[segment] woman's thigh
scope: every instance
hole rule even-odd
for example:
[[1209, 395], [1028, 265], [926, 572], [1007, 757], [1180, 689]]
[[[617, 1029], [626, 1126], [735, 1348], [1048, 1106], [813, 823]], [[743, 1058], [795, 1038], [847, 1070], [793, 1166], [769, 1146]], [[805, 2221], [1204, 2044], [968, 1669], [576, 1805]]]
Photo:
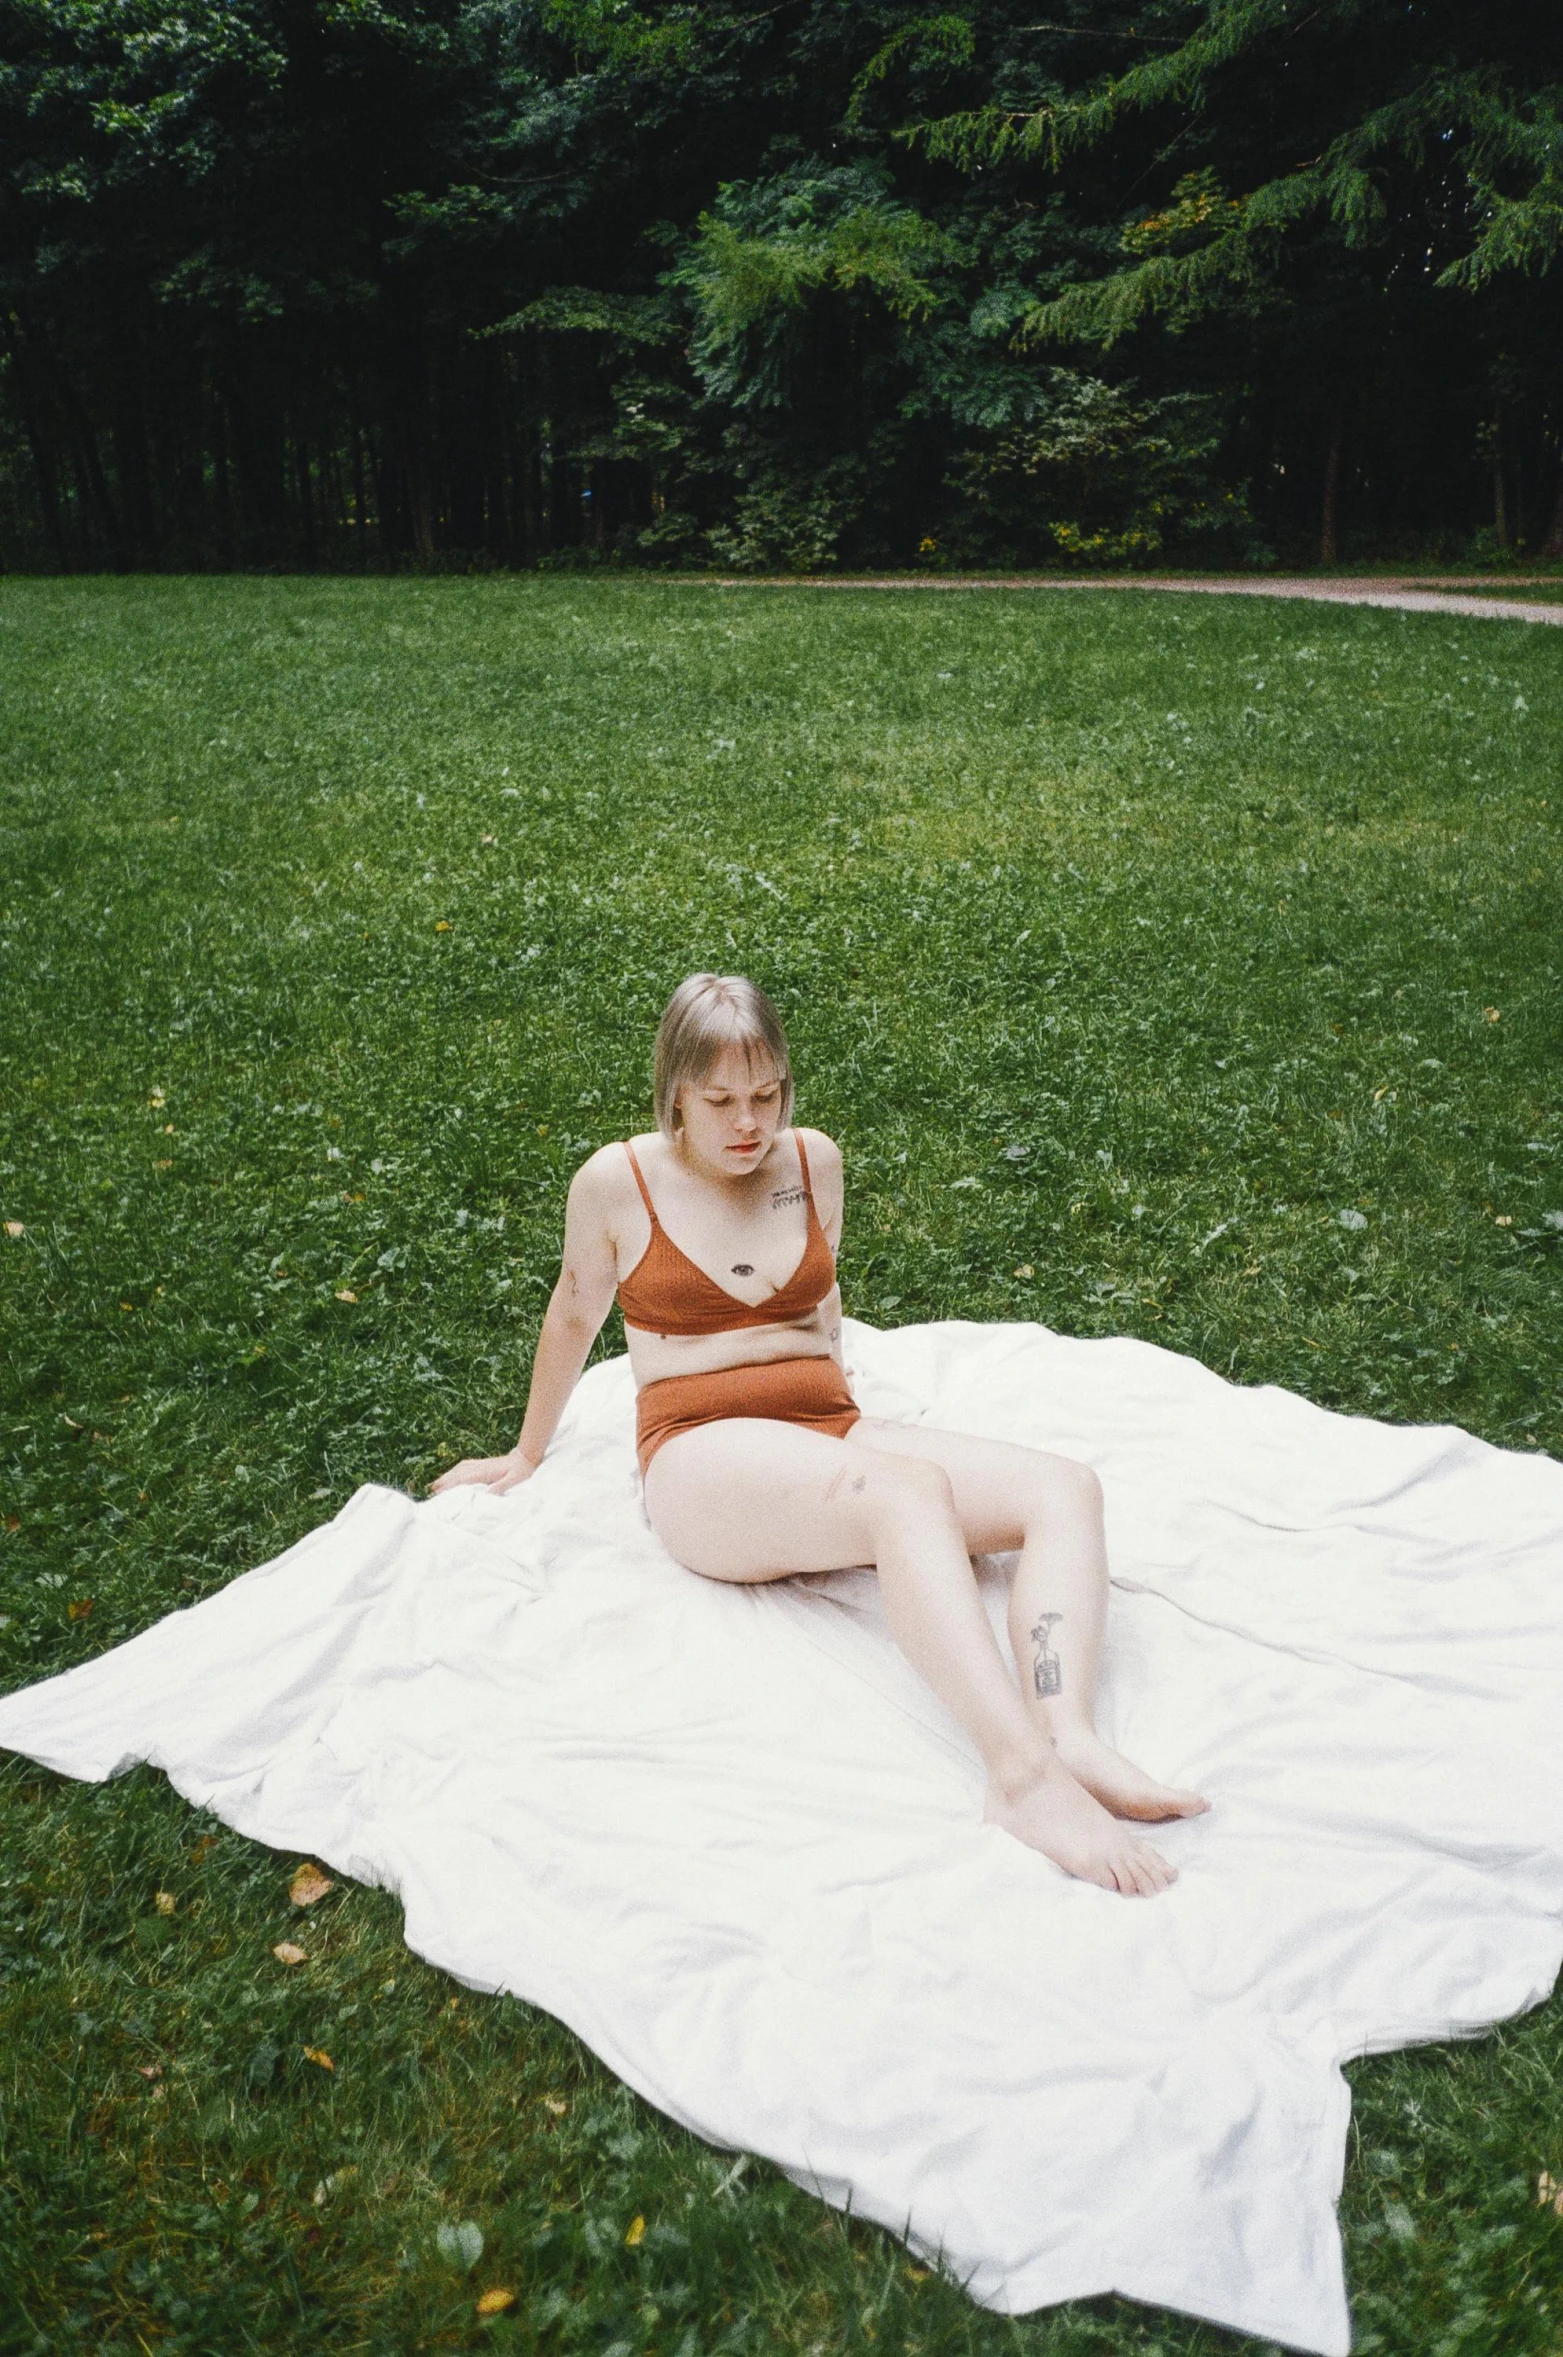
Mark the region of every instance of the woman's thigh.
[[940, 1429], [864, 1418], [852, 1428], [846, 1446], [912, 1457], [938, 1465], [949, 1477], [956, 1513], [968, 1550], [976, 1555], [1020, 1548], [1030, 1527], [1078, 1508], [1096, 1492], [1095, 1475], [1078, 1461], [1021, 1445]]
[[832, 1436], [773, 1419], [724, 1418], [675, 1436], [658, 1451], [646, 1472], [645, 1501], [654, 1530], [676, 1560], [708, 1576], [748, 1583], [863, 1564], [875, 1557], [870, 1493], [880, 1493], [889, 1469], [865, 1464], [865, 1453]]

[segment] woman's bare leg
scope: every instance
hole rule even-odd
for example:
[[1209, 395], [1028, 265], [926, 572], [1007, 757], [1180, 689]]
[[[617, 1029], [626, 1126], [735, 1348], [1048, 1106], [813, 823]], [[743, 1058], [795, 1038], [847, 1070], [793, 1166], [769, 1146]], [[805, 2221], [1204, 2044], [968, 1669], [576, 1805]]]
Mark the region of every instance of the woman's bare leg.
[[1161, 1785], [1099, 1738], [1094, 1726], [1094, 1708], [1109, 1591], [1100, 1484], [1091, 1469], [1072, 1459], [981, 1437], [863, 1419], [850, 1436], [851, 1445], [918, 1456], [941, 1465], [949, 1477], [965, 1541], [972, 1554], [1020, 1550], [1008, 1611], [1009, 1634], [1027, 1704], [1060, 1759], [1095, 1797], [1120, 1817], [1154, 1821], [1200, 1814], [1208, 1805], [1197, 1793]]
[[648, 1471], [645, 1500], [654, 1528], [675, 1558], [708, 1577], [750, 1582], [871, 1563], [876, 1566], [888, 1623], [905, 1656], [971, 1735], [989, 1771], [989, 1816], [1072, 1873], [1129, 1895], [1150, 1895], [1174, 1878], [1169, 1864], [1107, 1811], [1062, 1764], [1047, 1727], [1020, 1694], [1004, 1663], [980, 1600], [949, 1474], [931, 1455], [859, 1446], [771, 1420], [725, 1419], [679, 1436], [661, 1448]]

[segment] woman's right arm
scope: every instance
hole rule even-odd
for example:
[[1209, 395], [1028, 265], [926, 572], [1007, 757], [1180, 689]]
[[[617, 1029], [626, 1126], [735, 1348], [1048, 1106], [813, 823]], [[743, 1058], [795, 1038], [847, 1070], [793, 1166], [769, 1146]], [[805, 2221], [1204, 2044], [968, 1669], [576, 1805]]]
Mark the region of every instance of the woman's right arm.
[[539, 1465], [610, 1309], [617, 1281], [616, 1259], [610, 1225], [612, 1148], [602, 1150], [577, 1172], [569, 1193], [561, 1270], [546, 1311], [536, 1347], [525, 1418], [515, 1447], [504, 1457], [461, 1461], [431, 1484], [433, 1494], [458, 1486], [477, 1483], [500, 1495], [529, 1478]]

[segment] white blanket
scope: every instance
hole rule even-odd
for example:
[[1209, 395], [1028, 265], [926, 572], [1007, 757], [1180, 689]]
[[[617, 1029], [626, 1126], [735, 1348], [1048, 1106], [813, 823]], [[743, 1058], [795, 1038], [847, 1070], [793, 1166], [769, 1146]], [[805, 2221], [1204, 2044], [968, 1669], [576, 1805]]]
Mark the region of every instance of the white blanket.
[[[1211, 1815], [1155, 1835], [1182, 1871], [1169, 1895], [1133, 1903], [1073, 1880], [980, 1820], [982, 1772], [970, 1745], [893, 1649], [867, 1571], [745, 1590], [699, 1580], [665, 1557], [640, 1510], [626, 1362], [589, 1373], [540, 1475], [504, 1501], [470, 1490], [423, 1504], [375, 1487], [277, 1560], [107, 1655], [0, 1703], [0, 1742], [72, 1775], [100, 1779], [142, 1760], [243, 1832], [401, 1894], [409, 1945], [474, 1988], [507, 1989], [557, 2014], [642, 2095], [714, 2143], [761, 2153], [822, 2197], [883, 2221], [1005, 2313], [1112, 2290], [1331, 2356], [1350, 2347], [1335, 2210], [1349, 2106], [1342, 2057], [1476, 2030], [1545, 1997], [1563, 1947], [1563, 1465], [1493, 1449], [1457, 1430], [1350, 1420], [1132, 1340], [1073, 1341], [1036, 1326], [947, 1325], [847, 1333], [859, 1400], [872, 1412], [1016, 1438], [1089, 1460], [1104, 1478], [1114, 1579], [1103, 1730], [1155, 1773], [1211, 1795]], [[982, 1569], [1000, 1628], [1004, 1566]]]

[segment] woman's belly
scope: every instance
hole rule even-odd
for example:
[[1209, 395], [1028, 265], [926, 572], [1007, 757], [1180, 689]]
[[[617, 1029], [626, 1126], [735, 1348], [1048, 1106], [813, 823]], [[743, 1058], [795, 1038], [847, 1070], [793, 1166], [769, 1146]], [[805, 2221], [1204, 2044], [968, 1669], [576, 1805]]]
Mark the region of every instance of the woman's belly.
[[629, 1358], [638, 1387], [674, 1377], [707, 1374], [737, 1366], [763, 1364], [793, 1358], [831, 1355], [831, 1346], [815, 1314], [797, 1321], [725, 1331], [705, 1336], [662, 1336], [637, 1328], [626, 1328]]

